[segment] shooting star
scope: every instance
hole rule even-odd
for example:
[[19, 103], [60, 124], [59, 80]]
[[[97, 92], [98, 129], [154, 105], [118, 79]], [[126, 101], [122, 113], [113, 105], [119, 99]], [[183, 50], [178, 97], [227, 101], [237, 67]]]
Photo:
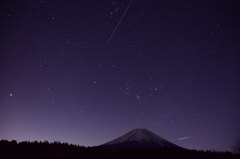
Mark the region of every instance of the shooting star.
[[186, 137], [180, 138], [177, 140], [182, 140], [192, 138], [194, 136], [190, 136]]
[[131, 1], [125, 11], [117, 25], [111, 35], [107, 43], [108, 44], [109, 43], [117, 28], [121, 22], [127, 11], [133, 1], [134, 0], [131, 0]]
[[139, 99], [141, 99], [139, 95], [135, 94], [135, 96]]
[[167, 116], [181, 110], [182, 109], [178, 109], [176, 110], [171, 112], [161, 116], [160, 118]]

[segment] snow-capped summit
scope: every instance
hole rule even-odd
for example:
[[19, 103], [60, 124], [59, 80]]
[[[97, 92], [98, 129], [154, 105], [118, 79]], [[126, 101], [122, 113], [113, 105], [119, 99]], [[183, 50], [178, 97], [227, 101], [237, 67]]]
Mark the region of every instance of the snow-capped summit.
[[170, 142], [159, 136], [148, 130], [143, 128], [138, 128], [140, 129], [135, 129], [118, 138], [106, 143], [102, 145], [100, 145], [100, 147], [107, 148], [115, 149], [124, 148], [131, 148], [150, 147], [169, 147], [182, 148]]

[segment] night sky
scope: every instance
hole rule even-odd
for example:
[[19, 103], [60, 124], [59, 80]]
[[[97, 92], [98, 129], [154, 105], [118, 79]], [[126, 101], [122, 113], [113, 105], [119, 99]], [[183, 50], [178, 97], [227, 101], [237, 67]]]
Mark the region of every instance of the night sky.
[[0, 85], [0, 139], [23, 141], [57, 141], [88, 146], [93, 146], [105, 143], [122, 135], [135, 128], [146, 128], [164, 138], [180, 146], [191, 149], [198, 149], [231, 150], [230, 145], [240, 134], [240, 79], [239, 70], [240, 48], [240, 13], [238, 0], [178, 0], [64, 0], [2, 0], [1, 4], [0, 19], [0, 71], [1, 80]]

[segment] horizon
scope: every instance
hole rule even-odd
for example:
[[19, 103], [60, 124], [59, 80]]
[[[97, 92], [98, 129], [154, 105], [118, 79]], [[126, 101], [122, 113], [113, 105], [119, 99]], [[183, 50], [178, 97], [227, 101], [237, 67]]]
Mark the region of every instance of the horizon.
[[[52, 140], [48, 141], [50, 140], [24, 140], [20, 141], [16, 140], [12, 139], [14, 140], [1, 139], [0, 141], [2, 140], [6, 140], [10, 142], [13, 141], [17, 141], [17, 143], [26, 142], [43, 142], [47, 141], [49, 143], [59, 142], [62, 143], [66, 143], [74, 145], [78, 146], [76, 145], [87, 147], [93, 147], [102, 145], [112, 141], [127, 134], [128, 133], [135, 130], [147, 130], [166, 140], [169, 141], [169, 140], [155, 133], [150, 130], [149, 130], [146, 128], [135, 128], [131, 130], [122, 134], [123, 135], [118, 136], [115, 138], [100, 144], [96, 145], [85, 145], [78, 143], [73, 143], [65, 141]], [[182, 147], [182, 148], [190, 150], [196, 150], [201, 151], [201, 150], [205, 151], [210, 150], [217, 151], [221, 152], [219, 151], [227, 151], [231, 152], [234, 151], [230, 149], [228, 150], [215, 149], [210, 147], [207, 149], [194, 149]], [[175, 144], [174, 142], [170, 141], [171, 143]], [[234, 142], [230, 143], [231, 144]], [[176, 145], [178, 146], [177, 143]]]

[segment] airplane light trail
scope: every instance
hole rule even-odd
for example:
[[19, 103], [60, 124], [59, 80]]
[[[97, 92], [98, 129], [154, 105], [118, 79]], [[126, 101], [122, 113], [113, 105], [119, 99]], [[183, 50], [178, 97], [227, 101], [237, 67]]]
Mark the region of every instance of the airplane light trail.
[[107, 43], [108, 44], [109, 43], [117, 28], [121, 22], [128, 9], [133, 1], [134, 0], [131, 0], [131, 1], [125, 11], [117, 25], [111, 35]]
[[181, 110], [182, 109], [178, 109], [176, 110], [171, 112], [161, 116], [160, 118], [164, 117], [176, 112]]
[[177, 140], [182, 140], [192, 138], [194, 136], [190, 136], [186, 137], [180, 138]]

